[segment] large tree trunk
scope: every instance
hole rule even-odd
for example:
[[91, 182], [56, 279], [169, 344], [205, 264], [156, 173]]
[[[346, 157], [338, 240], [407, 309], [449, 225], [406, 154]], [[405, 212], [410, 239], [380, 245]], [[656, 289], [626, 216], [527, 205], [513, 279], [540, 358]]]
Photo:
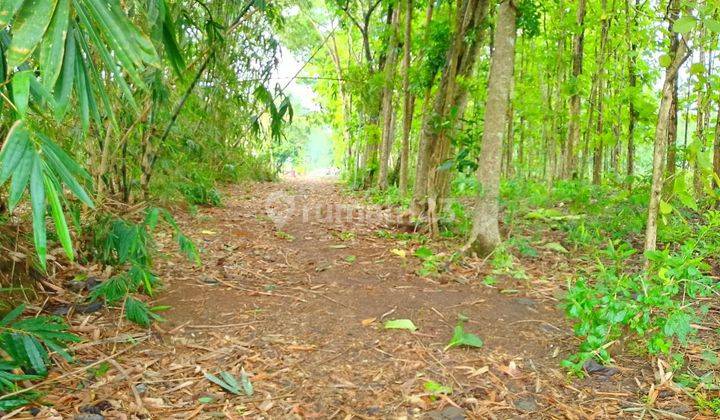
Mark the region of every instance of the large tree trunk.
[[467, 245], [472, 252], [484, 256], [492, 252], [501, 240], [499, 229], [499, 192], [501, 153], [502, 141], [507, 122], [507, 112], [513, 83], [516, 31], [516, 10], [511, 0], [504, 0], [499, 4], [492, 59], [488, 83], [485, 113], [485, 123], [482, 141], [482, 150], [478, 164], [477, 176], [481, 190], [478, 196], [475, 210], [473, 227]]
[[[680, 67], [688, 58], [688, 49], [686, 41], [681, 41], [678, 49], [672, 57], [671, 63], [666, 69], [662, 92], [662, 97], [659, 110], [655, 133], [654, 143], [652, 180], [645, 239], [645, 251], [654, 251], [657, 246], [657, 221], [664, 176], [663, 164], [666, 152], [666, 144], [671, 110], [674, 85]], [[669, 17], [671, 28], [678, 10], [678, 0], [671, 0], [671, 10], [673, 10]]]
[[580, 137], [580, 112], [581, 108], [579, 87], [577, 85], [582, 72], [583, 53], [584, 43], [584, 33], [585, 27], [584, 22], [586, 11], [586, 0], [578, 0], [576, 19], [577, 26], [578, 28], [573, 40], [572, 71], [573, 76], [576, 86], [570, 100], [570, 109], [568, 133], [568, 137], [565, 150], [564, 163], [564, 177], [569, 178], [576, 176], [576, 155], [575, 148], [578, 144]]
[[408, 181], [409, 138], [412, 125], [414, 109], [414, 96], [411, 94], [409, 73], [411, 61], [412, 26], [413, 8], [413, 0], [406, 0], [405, 5], [404, 47], [403, 62], [403, 77], [404, 111], [402, 141], [400, 159], [399, 189], [402, 196], [407, 195]]
[[[448, 54], [440, 85], [434, 98], [431, 118], [423, 118], [422, 133], [427, 149], [419, 151], [427, 154], [426, 201], [416, 193], [413, 200], [419, 199], [411, 209], [416, 212], [426, 210], [432, 235], [438, 233], [438, 219], [449, 191], [450, 171], [440, 167], [450, 158], [451, 146], [450, 141], [459, 120], [462, 116], [467, 102], [467, 93], [465, 88], [458, 85], [458, 78], [471, 76], [483, 36], [482, 24], [485, 20], [488, 8], [488, 0], [463, 0], [456, 8], [453, 40]], [[417, 189], [421, 194], [423, 189]]]
[[390, 29], [391, 33], [388, 42], [388, 53], [385, 62], [384, 76], [385, 76], [382, 100], [383, 126], [380, 154], [378, 184], [378, 188], [382, 190], [387, 188], [388, 184], [388, 172], [389, 160], [394, 138], [394, 116], [395, 110], [393, 106], [394, 82], [397, 65], [397, 33], [399, 18], [400, 8], [395, 8], [393, 12], [391, 25]]

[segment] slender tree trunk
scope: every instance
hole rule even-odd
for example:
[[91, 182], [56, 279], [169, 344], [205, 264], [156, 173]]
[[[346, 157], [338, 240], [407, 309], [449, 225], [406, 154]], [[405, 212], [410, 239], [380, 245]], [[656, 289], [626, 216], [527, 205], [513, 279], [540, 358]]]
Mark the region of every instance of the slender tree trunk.
[[[676, 171], [677, 151], [678, 110], [678, 78], [676, 77], [674, 81], [672, 96], [672, 102], [670, 112], [670, 119], [668, 129], [668, 145], [666, 170], [668, 179], [672, 179], [674, 176]], [[679, 45], [679, 38], [676, 33], [671, 50], [676, 52]]]
[[[657, 224], [658, 212], [663, 184], [663, 163], [665, 159], [666, 145], [674, 85], [680, 67], [688, 58], [688, 50], [687, 43], [683, 40], [680, 44], [678, 49], [672, 58], [672, 62], [666, 69], [654, 140], [653, 165], [652, 179], [645, 239], [645, 251], [654, 251], [657, 246]], [[671, 0], [671, 8], [672, 12], [669, 17], [671, 28], [678, 10], [678, 0]], [[650, 263], [646, 259], [646, 266]]]
[[388, 171], [390, 155], [394, 139], [394, 120], [393, 115], [395, 111], [393, 107], [394, 82], [397, 65], [397, 55], [398, 51], [397, 38], [400, 8], [394, 8], [390, 30], [391, 32], [388, 42], [388, 53], [385, 62], [385, 69], [384, 73], [385, 77], [382, 104], [383, 121], [382, 140], [380, 151], [379, 171], [378, 182], [378, 188], [382, 190], [387, 188], [388, 184]]
[[[700, 198], [703, 194], [703, 188], [702, 169], [700, 165], [700, 155], [705, 152], [705, 141], [706, 109], [707, 105], [705, 87], [699, 79], [698, 86], [696, 108], [696, 140], [699, 146], [695, 148], [696, 157], [694, 157], [693, 182], [696, 198]], [[699, 50], [699, 58], [698, 63], [705, 65], [705, 52], [701, 47]], [[701, 33], [700, 38], [704, 37]]]
[[564, 165], [564, 177], [569, 178], [576, 176], [576, 154], [575, 147], [578, 145], [580, 137], [580, 115], [581, 105], [579, 88], [578, 84], [582, 71], [584, 40], [584, 32], [585, 28], [584, 21], [586, 13], [586, 0], [578, 0], [576, 19], [577, 26], [578, 28], [573, 40], [572, 69], [573, 78], [576, 85], [570, 100], [570, 118], [568, 130], [568, 137], [565, 150]]
[[628, 81], [631, 92], [631, 95], [628, 106], [629, 107], [627, 143], [627, 165], [626, 169], [627, 183], [628, 187], [632, 187], [632, 178], [634, 174], [635, 144], [634, 140], [636, 123], [639, 114], [635, 107], [637, 80], [636, 62], [637, 48], [633, 32], [637, 27], [637, 22], [638, 8], [640, 7], [639, 0], [635, 0], [635, 10], [630, 18], [630, 0], [626, 0], [625, 6], [626, 16], [626, 35], [630, 43], [630, 53], [628, 56]]
[[499, 193], [501, 146], [507, 122], [507, 114], [513, 83], [516, 31], [516, 9], [511, 0], [504, 0], [499, 4], [494, 39], [494, 47], [488, 83], [488, 89], [485, 111], [485, 124], [482, 142], [482, 151], [478, 164], [477, 176], [481, 189], [477, 199], [472, 230], [466, 247], [476, 254], [484, 256], [492, 252], [501, 240], [499, 229]]
[[716, 189], [720, 189], [720, 100], [718, 106], [718, 110], [716, 120], [715, 132], [713, 152], [713, 161], [714, 183]]
[[[430, 153], [429, 140], [426, 134], [426, 128], [430, 123], [431, 113], [429, 112], [431, 108], [431, 95], [433, 82], [437, 75], [435, 73], [432, 77], [433, 81], [426, 88], [423, 98], [421, 114], [421, 127], [419, 137], [414, 185], [412, 198], [410, 206], [410, 214], [417, 217], [421, 216], [426, 212], [427, 196], [428, 162]], [[435, 2], [429, 1], [426, 13], [426, 25], [425, 42], [429, 40], [429, 30], [433, 15]]]
[[405, 5], [404, 47], [403, 62], [403, 80], [404, 108], [402, 143], [400, 157], [400, 166], [399, 185], [400, 193], [403, 197], [407, 194], [408, 182], [408, 177], [409, 141], [413, 118], [414, 108], [414, 97], [411, 93], [410, 88], [410, 80], [409, 73], [411, 61], [412, 26], [413, 10], [413, 0], [406, 0]]

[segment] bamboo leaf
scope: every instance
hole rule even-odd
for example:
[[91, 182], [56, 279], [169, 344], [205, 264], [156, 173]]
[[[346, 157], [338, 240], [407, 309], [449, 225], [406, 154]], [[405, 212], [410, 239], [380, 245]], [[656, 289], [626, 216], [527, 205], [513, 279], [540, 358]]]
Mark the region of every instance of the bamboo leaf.
[[47, 368], [41, 352], [40, 345], [37, 340], [30, 336], [23, 333], [22, 338], [23, 345], [27, 356], [33, 369], [39, 374], [44, 375], [47, 373]]
[[17, 12], [20, 7], [23, 3], [23, 0], [4, 0], [0, 2], [0, 27], [4, 27], [8, 25]]
[[50, 174], [44, 174], [45, 191], [47, 196], [55, 226], [55, 229], [59, 240], [68, 258], [72, 261], [74, 261], [74, 254], [71, 237], [55, 184], [50, 178]]
[[11, 212], [14, 210], [22, 195], [29, 181], [33, 165], [35, 152], [30, 144], [28, 144], [20, 161], [14, 171], [10, 187], [8, 199], [8, 207]]
[[12, 39], [7, 55], [8, 67], [13, 68], [18, 66], [28, 59], [38, 45], [46, 31], [49, 25], [58, 0], [25, 0], [20, 8], [12, 28]]
[[36, 251], [42, 269], [46, 269], [47, 243], [45, 218], [46, 212], [45, 190], [42, 169], [42, 163], [37, 153], [33, 152], [33, 163], [30, 178], [30, 189], [33, 224], [34, 239]]
[[18, 120], [12, 126], [2, 147], [2, 158], [0, 161], [0, 186], [2, 186], [10, 177], [20, 162], [28, 147], [30, 148], [29, 135], [22, 120]]
[[21, 304], [4, 316], [2, 320], [0, 320], [0, 326], [6, 326], [11, 322], [15, 320], [16, 318], [22, 314], [25, 308], [25, 304]]
[[74, 37], [75, 25], [69, 25], [65, 43], [62, 68], [54, 88], [54, 95], [56, 103], [55, 110], [55, 116], [57, 120], [62, 120], [66, 112], [73, 86], [75, 72], [76, 52], [76, 42]]
[[68, 32], [70, 8], [70, 0], [58, 0], [57, 4], [45, 37], [43, 39], [40, 49], [40, 65], [42, 82], [46, 89], [51, 90], [59, 76], [63, 65], [63, 58], [65, 47], [65, 40]]
[[30, 92], [30, 79], [34, 77], [32, 70], [25, 70], [14, 73], [12, 80], [13, 98], [13, 103], [15, 106], [18, 113], [21, 117], [25, 117], [28, 107]]

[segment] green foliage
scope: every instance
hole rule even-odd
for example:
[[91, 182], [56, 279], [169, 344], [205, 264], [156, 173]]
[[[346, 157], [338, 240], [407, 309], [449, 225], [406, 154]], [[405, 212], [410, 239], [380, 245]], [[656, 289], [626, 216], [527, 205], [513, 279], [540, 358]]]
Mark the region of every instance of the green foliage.
[[464, 316], [460, 316], [457, 324], [454, 329], [452, 338], [451, 338], [450, 342], [446, 345], [445, 350], [448, 350], [449, 348], [462, 346], [478, 348], [482, 347], [484, 344], [482, 340], [477, 335], [470, 333], [465, 332], [464, 325], [467, 320]]
[[193, 242], [182, 233], [171, 214], [164, 209], [150, 208], [142, 221], [138, 223], [110, 216], [100, 219], [94, 228], [91, 251], [93, 259], [108, 265], [116, 266], [124, 270], [94, 288], [89, 295], [91, 300], [104, 299], [109, 305], [125, 300], [124, 307], [127, 319], [142, 326], [148, 326], [152, 321], [161, 319], [143, 302], [131, 296], [140, 291], [152, 297], [160, 279], [152, 272], [152, 258], [156, 251], [153, 235], [160, 221], [164, 221], [175, 237], [180, 251], [196, 264], [200, 263], [199, 254]]
[[237, 379], [232, 373], [225, 371], [220, 371], [220, 378], [214, 375], [206, 372], [204, 374], [205, 378], [219, 386], [226, 391], [236, 395], [240, 395], [243, 394], [247, 396], [252, 396], [254, 392], [252, 384], [247, 373], [243, 370], [241, 373], [240, 383], [238, 383]]
[[688, 302], [685, 297], [695, 298], [706, 297], [718, 292], [717, 283], [703, 273], [709, 268], [697, 254], [696, 244], [688, 243], [681, 246], [677, 253], [672, 253], [668, 250], [654, 252], [646, 254], [652, 264], [649, 272], [633, 274], [625, 271], [635, 250], [624, 244], [617, 246], [611, 242], [604, 254], [605, 259], [611, 261], [609, 265], [598, 262], [596, 277], [591, 280], [580, 278], [571, 285], [565, 300], [565, 310], [567, 315], [576, 321], [574, 328], [575, 334], [584, 339], [578, 352], [562, 364], [576, 372], [580, 372], [585, 361], [592, 358], [604, 363], [611, 361], [610, 347], [614, 341], [623, 338], [637, 340], [650, 354], [668, 354], [677, 346], [686, 347], [695, 331], [693, 326], [707, 309], [695, 300]]
[[[5, 315], [0, 322], [0, 346], [3, 350], [4, 356], [0, 361], [0, 395], [8, 393], [20, 391], [18, 381], [39, 379], [47, 375], [49, 366], [51, 362], [50, 354], [55, 353], [69, 361], [73, 360], [67, 350], [67, 343], [78, 342], [79, 338], [73, 334], [67, 332], [68, 326], [63, 320], [57, 317], [43, 316], [20, 318], [25, 308], [24, 304], [20, 305]], [[8, 410], [28, 403], [35, 395], [21, 392], [14, 397], [6, 398], [0, 397], [0, 410]]]

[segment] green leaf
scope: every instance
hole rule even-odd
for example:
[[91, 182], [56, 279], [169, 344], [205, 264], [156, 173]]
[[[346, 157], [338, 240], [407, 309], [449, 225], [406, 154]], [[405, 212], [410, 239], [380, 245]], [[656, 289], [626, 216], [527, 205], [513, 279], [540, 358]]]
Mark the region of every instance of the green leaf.
[[40, 65], [42, 82], [46, 89], [50, 90], [54, 87], [62, 68], [66, 37], [68, 32], [70, 9], [70, 0], [57, 0], [57, 5], [54, 12], [46, 35], [43, 39], [40, 49], [39, 61]]
[[672, 27], [672, 31], [679, 33], [684, 34], [691, 31], [697, 25], [697, 21], [693, 16], [689, 15], [684, 15], [675, 22]]
[[464, 330], [464, 326], [463, 322], [459, 322], [454, 329], [453, 335], [450, 341], [445, 348], [445, 350], [454, 347], [461, 346], [465, 346], [479, 348], [484, 345], [483, 341], [477, 335], [470, 333], [466, 333]]
[[672, 63], [672, 59], [668, 54], [664, 54], [659, 57], [659, 65], [664, 68], [669, 67]]
[[132, 297], [127, 297], [125, 304], [126, 318], [132, 322], [133, 322], [144, 327], [149, 327], [151, 322], [149, 311], [149, 309], [145, 303], [138, 300]]
[[660, 211], [661, 214], [666, 215], [672, 213], [673, 209], [673, 206], [661, 199], [659, 207]]
[[427, 247], [423, 246], [417, 248], [414, 254], [417, 257], [424, 260], [431, 258], [434, 254], [432, 250]]
[[58, 238], [70, 261], [74, 261], [74, 252], [71, 237], [65, 217], [54, 182], [50, 179], [49, 175], [45, 174], [44, 179], [45, 188], [48, 199]]
[[223, 380], [212, 374], [205, 372], [204, 374], [205, 378], [221, 387], [223, 389], [231, 393], [236, 395], [240, 395], [240, 389], [232, 386]]
[[693, 63], [690, 68], [690, 73], [696, 75], [700, 75], [705, 73], [706, 69], [704, 64], [702, 63]]
[[25, 308], [25, 304], [21, 304], [4, 316], [2, 320], [0, 320], [0, 326], [7, 326], [8, 324], [16, 319], [22, 314]]
[[706, 19], [705, 22], [706, 27], [711, 31], [716, 33], [720, 33], [720, 21], [719, 21], [715, 19]]
[[30, 178], [30, 190], [33, 221], [34, 242], [40, 265], [43, 270], [46, 268], [47, 243], [45, 217], [46, 215], [46, 205], [44, 183], [44, 179], [42, 171], [42, 163], [40, 157], [33, 151], [33, 163]]
[[395, 320], [389, 320], [385, 322], [384, 327], [386, 329], [402, 329], [416, 332], [417, 328], [411, 320], [407, 319], [397, 319]]
[[246, 373], [244, 369], [241, 370], [241, 375], [240, 377], [243, 390], [247, 396], [252, 396], [254, 392], [254, 388], [247, 373]]
[[58, 76], [53, 92], [56, 104], [55, 107], [55, 117], [58, 121], [63, 119], [66, 112], [73, 86], [75, 71], [76, 54], [75, 27], [74, 25], [69, 25], [66, 37], [61, 71]]
[[15, 106], [18, 113], [21, 117], [25, 117], [29, 103], [30, 91], [30, 78], [34, 77], [32, 70], [25, 70], [14, 73], [12, 80], [13, 98], [13, 103]]
[[441, 384], [433, 380], [429, 380], [424, 383], [424, 387], [426, 391], [434, 395], [441, 395], [439, 394], [449, 395], [453, 393], [453, 389], [450, 387]]
[[0, 186], [2, 186], [10, 177], [16, 169], [30, 145], [28, 132], [23, 121], [19, 120], [13, 124], [2, 147], [2, 159], [0, 159]]
[[12, 212], [15, 208], [28, 184], [33, 167], [34, 161], [36, 154], [31, 144], [27, 146], [22, 157], [13, 174], [8, 197], [8, 209]]
[[0, 27], [4, 27], [8, 25], [19, 9], [23, 3], [23, 0], [2, 0], [0, 3]]
[[43, 37], [50, 22], [58, 0], [25, 0], [20, 8], [12, 27], [12, 39], [8, 50], [6, 56], [8, 67], [13, 68], [18, 66], [27, 60], [33, 52]]
[[47, 373], [47, 368], [44, 360], [42, 356], [42, 350], [37, 340], [30, 336], [23, 333], [22, 338], [23, 345], [28, 359], [33, 369], [39, 374], [44, 375]]

